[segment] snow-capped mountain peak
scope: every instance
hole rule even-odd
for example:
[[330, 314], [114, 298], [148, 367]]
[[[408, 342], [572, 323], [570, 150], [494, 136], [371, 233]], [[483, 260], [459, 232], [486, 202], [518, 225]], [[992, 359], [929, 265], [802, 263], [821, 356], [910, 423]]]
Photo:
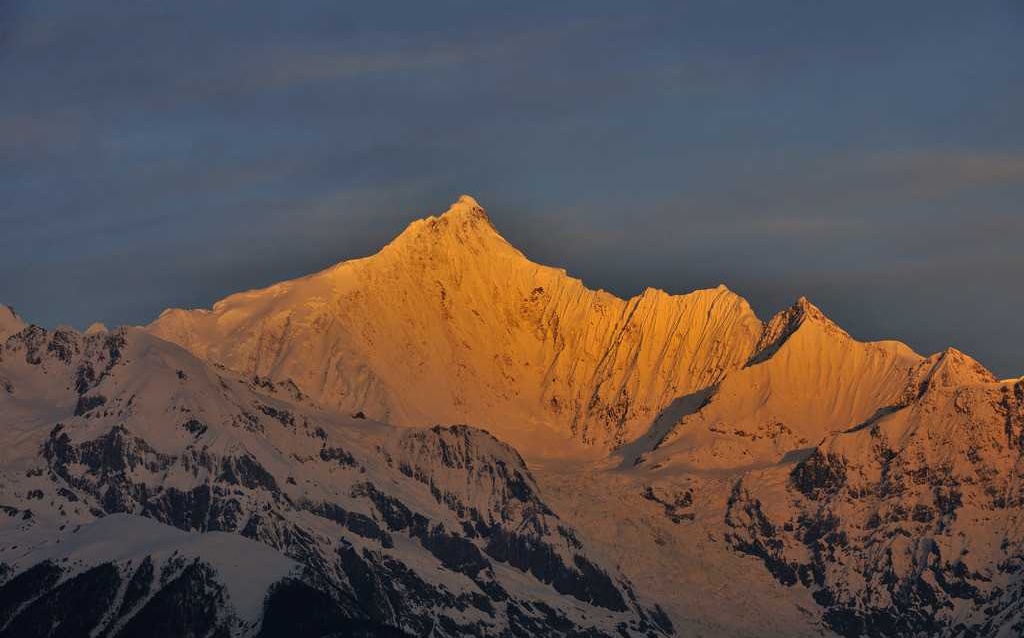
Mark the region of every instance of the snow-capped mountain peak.
[[754, 355], [748, 363], [750, 365], [764, 361], [771, 357], [779, 348], [803, 326], [808, 325], [810, 330], [819, 330], [836, 337], [848, 339], [849, 335], [824, 314], [818, 307], [809, 301], [807, 297], [801, 296], [788, 308], [779, 312], [771, 318], [764, 328]]
[[[392, 242], [381, 252], [385, 252], [394, 247], [420, 243], [436, 244], [442, 242], [446, 250], [450, 251], [460, 244], [471, 244], [476, 245], [489, 242], [503, 244], [508, 248], [512, 248], [497, 231], [483, 207], [470, 195], [462, 195], [444, 212], [438, 215], [433, 215], [414, 221]], [[469, 255], [479, 255], [476, 251], [469, 250]]]
[[441, 217], [466, 217], [483, 221], [490, 224], [490, 221], [484, 209], [474, 197], [467, 194], [462, 194], [458, 198]]
[[[953, 347], [924, 358], [897, 341], [860, 342], [803, 297], [762, 324], [745, 300], [724, 286], [677, 295], [649, 287], [629, 300], [586, 287], [563, 270], [534, 263], [501, 236], [476, 200], [464, 195], [442, 214], [418, 220], [377, 253], [312, 275], [229, 296], [206, 310], [168, 310], [147, 328], [42, 329], [0, 309], [0, 460], [0, 638], [9, 635], [141, 635], [181, 607], [194, 615], [170, 618], [177, 634], [253, 637], [287, 635], [579, 636], [742, 635], [1015, 636], [1024, 624], [1021, 524], [1024, 501], [1024, 380], [997, 381], [981, 364]], [[249, 573], [238, 557], [251, 555], [266, 568]]]
[[156, 335], [182, 345], [199, 356], [249, 374], [292, 379], [316, 399], [350, 412], [362, 411], [376, 419], [406, 425], [467, 422], [491, 429], [530, 456], [600, 453], [644, 433], [662, 409], [678, 397], [712, 385], [749, 358], [763, 327], [746, 302], [724, 287], [677, 296], [652, 290], [628, 300], [588, 288], [562, 270], [534, 263], [500, 236], [476, 201], [464, 195], [443, 214], [415, 221], [398, 237], [372, 257], [344, 262], [308, 277], [227, 297], [208, 311], [166, 311], [149, 328]]

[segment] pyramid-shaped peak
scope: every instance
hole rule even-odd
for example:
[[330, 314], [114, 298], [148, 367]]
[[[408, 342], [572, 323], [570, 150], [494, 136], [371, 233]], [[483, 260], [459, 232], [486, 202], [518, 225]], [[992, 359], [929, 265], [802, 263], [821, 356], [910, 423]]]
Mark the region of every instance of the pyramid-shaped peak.
[[462, 194], [452, 205], [449, 210], [457, 207], [464, 208], [473, 208], [482, 210], [482, 207], [479, 203], [473, 196], [466, 194]]
[[928, 358], [935, 361], [932, 377], [941, 376], [945, 385], [952, 385], [972, 383], [991, 383], [997, 380], [992, 373], [974, 358], [953, 347], [949, 347], [940, 353]]
[[810, 301], [806, 296], [801, 296], [787, 309], [777, 314], [771, 319], [770, 324], [776, 324], [784, 330], [793, 331], [805, 323], [812, 322], [844, 332], [817, 306]]
[[502, 244], [507, 244], [494, 227], [483, 207], [471, 195], [461, 195], [446, 211], [438, 215], [433, 215], [412, 222], [406, 229], [390, 246], [436, 246], [440, 243], [447, 245], [460, 245], [485, 243], [492, 244], [496, 238]]
[[[413, 221], [393, 240], [371, 259], [378, 257], [385, 262], [394, 264], [403, 263], [402, 268], [429, 269], [455, 268], [455, 272], [467, 268], [496, 263], [502, 258], [527, 261], [525, 256], [502, 236], [492, 224], [486, 212], [476, 199], [468, 195], [462, 195], [442, 213], [427, 216]], [[332, 272], [344, 272], [347, 261], [332, 267]]]
[[764, 361], [772, 356], [784, 343], [804, 325], [814, 325], [831, 335], [848, 338], [848, 334], [832, 321], [815, 305], [806, 296], [801, 296], [788, 308], [774, 315], [765, 326], [755, 355], [749, 361], [748, 366]]
[[930, 394], [946, 389], [975, 384], [985, 384], [997, 382], [997, 378], [979, 362], [957, 349], [949, 347], [922, 360], [911, 372], [904, 398], [905, 404]]
[[422, 218], [411, 223], [404, 234], [410, 233], [414, 234], [426, 230], [434, 233], [445, 232], [463, 232], [474, 229], [496, 232], [486, 212], [476, 199], [469, 195], [464, 194], [451, 204], [443, 213]]
[[465, 219], [471, 221], [483, 221], [490, 227], [490, 221], [485, 210], [473, 196], [463, 194], [454, 202], [449, 207], [440, 217], [440, 219]]
[[817, 305], [813, 304], [806, 296], [800, 296], [789, 309], [794, 313], [800, 314], [801, 318], [822, 319], [828, 319]]

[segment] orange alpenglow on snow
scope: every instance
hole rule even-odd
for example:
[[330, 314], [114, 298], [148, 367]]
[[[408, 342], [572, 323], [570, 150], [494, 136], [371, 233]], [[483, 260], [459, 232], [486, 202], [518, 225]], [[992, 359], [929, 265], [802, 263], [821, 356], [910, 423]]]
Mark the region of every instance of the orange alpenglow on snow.
[[608, 449], [642, 434], [662, 409], [678, 397], [714, 385], [750, 358], [763, 328], [745, 300], [723, 287], [674, 296], [651, 288], [629, 300], [586, 287], [563, 270], [533, 263], [495, 231], [482, 207], [470, 196], [463, 196], [442, 215], [416, 221], [374, 256], [345, 262], [303, 278], [227, 297], [208, 310], [167, 310], [149, 328], [154, 334], [182, 345], [199, 356], [244, 372], [294, 380], [309, 394], [326, 404], [396, 424], [471, 423], [491, 430], [527, 454], [585, 454]]
[[646, 455], [634, 460], [654, 465], [710, 469], [749, 467], [776, 462], [900, 402], [922, 357], [899, 342], [860, 343], [851, 337], [804, 297], [763, 325], [745, 300], [723, 286], [676, 296], [652, 288], [627, 301], [601, 290], [591, 290], [563, 270], [533, 263], [499, 234], [476, 199], [463, 195], [444, 214], [417, 220], [376, 255], [344, 262], [306, 277], [227, 297], [208, 310], [166, 310], [148, 329], [204, 358], [245, 373], [292, 379], [321, 404], [395, 424], [469, 423], [487, 428], [529, 456], [600, 456], [631, 441]]

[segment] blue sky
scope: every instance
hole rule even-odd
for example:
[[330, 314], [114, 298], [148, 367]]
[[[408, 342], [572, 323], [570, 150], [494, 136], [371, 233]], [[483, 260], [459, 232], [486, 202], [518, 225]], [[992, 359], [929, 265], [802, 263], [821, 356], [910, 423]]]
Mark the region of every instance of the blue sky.
[[480, 199], [503, 234], [535, 260], [565, 267], [588, 284], [630, 296], [651, 285], [678, 293], [723, 282], [749, 299], [763, 318], [805, 294], [859, 339], [900, 338], [924, 353], [955, 344], [1005, 376], [1024, 374], [1024, 117], [1024, 5], [1018, 2], [719, 2], [579, 3], [102, 2], [0, 0], [0, 299], [39, 324], [145, 323], [167, 306], [205, 306], [233, 291], [272, 283], [375, 251], [414, 218], [441, 211], [463, 191]]

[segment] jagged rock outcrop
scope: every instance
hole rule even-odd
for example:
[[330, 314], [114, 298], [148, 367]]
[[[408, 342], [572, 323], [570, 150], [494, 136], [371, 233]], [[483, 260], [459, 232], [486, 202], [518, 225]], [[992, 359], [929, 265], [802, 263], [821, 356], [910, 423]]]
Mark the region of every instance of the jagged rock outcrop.
[[750, 358], [763, 328], [746, 301], [723, 287], [676, 296], [650, 289], [629, 301], [587, 287], [561, 270], [532, 263], [499, 235], [474, 199], [464, 196], [443, 215], [414, 222], [394, 241], [372, 257], [348, 261], [311, 276], [228, 297], [207, 310], [167, 310], [148, 328], [153, 334], [181, 345], [200, 357], [248, 374], [294, 379], [303, 390], [325, 404], [396, 424], [470, 423], [491, 430], [528, 455], [566, 454], [566, 438], [608, 449], [640, 435], [672, 400], [715, 384]]

